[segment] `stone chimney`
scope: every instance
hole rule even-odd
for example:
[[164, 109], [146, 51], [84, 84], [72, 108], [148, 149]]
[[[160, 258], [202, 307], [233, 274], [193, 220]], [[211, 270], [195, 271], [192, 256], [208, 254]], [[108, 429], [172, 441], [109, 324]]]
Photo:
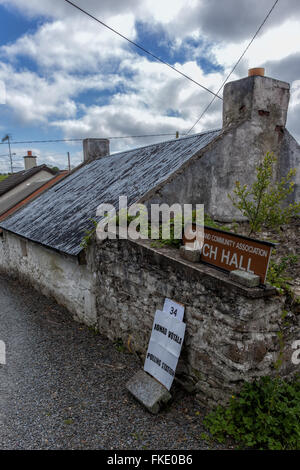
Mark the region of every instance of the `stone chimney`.
[[25, 170], [27, 170], [37, 166], [37, 161], [36, 163], [37, 157], [32, 155], [32, 151], [27, 151], [27, 155], [25, 156], [24, 157], [24, 164]]
[[83, 146], [84, 162], [90, 161], [96, 159], [100, 157], [108, 156], [110, 153], [109, 144], [109, 140], [107, 139], [92, 138], [88, 138], [83, 140]]
[[297, 167], [296, 159], [297, 155], [296, 144], [291, 143], [292, 138], [285, 127], [286, 123], [290, 92], [290, 87], [288, 83], [264, 76], [264, 69], [250, 69], [247, 77], [225, 84], [223, 98], [223, 136], [213, 150], [214, 154], [211, 157], [212, 176], [206, 176], [213, 181], [206, 204], [206, 211], [212, 215], [215, 219], [224, 222], [245, 220], [239, 211], [233, 206], [232, 201], [228, 198], [228, 194], [232, 194], [236, 181], [250, 186], [255, 182], [257, 166], [261, 164], [267, 152], [273, 153], [277, 159], [273, 174], [274, 181], [279, 181], [292, 168]]
[[277, 131], [282, 132], [285, 127], [290, 93], [289, 92], [290, 87], [288, 83], [264, 76], [264, 68], [255, 68], [249, 70], [248, 77], [235, 81], [227, 83], [224, 88], [223, 99], [223, 128], [248, 120], [268, 131]]

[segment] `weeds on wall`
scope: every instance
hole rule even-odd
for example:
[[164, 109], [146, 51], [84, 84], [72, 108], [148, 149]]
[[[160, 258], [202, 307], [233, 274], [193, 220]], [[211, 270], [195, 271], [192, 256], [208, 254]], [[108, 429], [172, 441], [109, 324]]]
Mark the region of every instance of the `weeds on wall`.
[[[162, 234], [162, 230], [160, 226], [159, 233], [159, 239], [152, 244], [155, 246], [172, 246], [178, 248], [182, 245], [182, 239], [176, 239], [174, 236], [174, 220], [172, 217], [170, 220], [170, 238], [163, 238]], [[219, 224], [212, 219], [208, 214], [204, 214], [204, 225], [221, 230], [229, 231], [229, 227]], [[192, 222], [195, 223], [196, 221], [196, 213], [194, 210], [192, 213]], [[182, 231], [184, 231], [184, 221], [182, 217]]]
[[[152, 246], [169, 246], [179, 248], [182, 243], [182, 239], [175, 238], [175, 222], [174, 218], [170, 218], [170, 237], [166, 238], [163, 237], [163, 233], [161, 224], [158, 228], [158, 239], [153, 241]], [[84, 237], [83, 237], [80, 245], [84, 250], [89, 246], [92, 240], [97, 228], [97, 221], [93, 219], [89, 219], [92, 225], [91, 229], [86, 229]], [[212, 219], [208, 214], [204, 214], [204, 224], [210, 227], [217, 228], [222, 230], [229, 231], [228, 227], [219, 224]], [[140, 216], [139, 215], [133, 216], [127, 214], [127, 227], [136, 219]], [[196, 211], [192, 211], [192, 222], [196, 223]], [[151, 225], [149, 222], [148, 227], [148, 238], [151, 239]], [[119, 225], [119, 213], [115, 218], [115, 223], [117, 228]], [[184, 220], [182, 215], [181, 225], [182, 223], [182, 233], [184, 230]], [[139, 224], [137, 227], [137, 231], [139, 231]]]
[[89, 219], [89, 220], [92, 224], [92, 228], [91, 229], [87, 229], [85, 230], [85, 234], [80, 244], [80, 247], [84, 249], [86, 249], [90, 244], [94, 235], [96, 232], [96, 230], [98, 222], [97, 221], [93, 219]]
[[[286, 293], [290, 293], [290, 289], [289, 282], [293, 279], [287, 275], [287, 270], [291, 267], [299, 262], [299, 256], [295, 255], [289, 255], [281, 257], [278, 261], [273, 258], [270, 259], [269, 267], [267, 277], [267, 281], [273, 286], [277, 288], [279, 292], [283, 294]], [[275, 251], [272, 255], [276, 255]]]

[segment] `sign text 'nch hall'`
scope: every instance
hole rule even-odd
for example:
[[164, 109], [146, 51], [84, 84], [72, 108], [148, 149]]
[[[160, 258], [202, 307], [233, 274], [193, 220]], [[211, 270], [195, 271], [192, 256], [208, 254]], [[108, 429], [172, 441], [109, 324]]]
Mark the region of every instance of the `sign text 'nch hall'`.
[[[204, 226], [201, 254], [201, 261], [212, 265], [226, 271], [241, 270], [256, 274], [260, 276], [261, 283], [265, 284], [268, 266], [272, 248], [275, 244], [265, 241], [261, 241], [210, 227]], [[194, 223], [185, 228], [187, 235], [183, 240], [185, 244], [191, 244], [194, 240], [188, 233], [189, 230], [197, 231], [197, 227]]]

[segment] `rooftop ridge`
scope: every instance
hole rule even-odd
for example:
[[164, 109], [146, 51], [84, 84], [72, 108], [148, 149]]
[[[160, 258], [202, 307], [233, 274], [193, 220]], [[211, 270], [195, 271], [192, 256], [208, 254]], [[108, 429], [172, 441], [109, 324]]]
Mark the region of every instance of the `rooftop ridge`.
[[145, 149], [151, 147], [157, 146], [158, 145], [167, 144], [171, 142], [177, 142], [191, 138], [199, 137], [208, 134], [217, 132], [221, 132], [222, 128], [217, 128], [211, 130], [194, 134], [190, 135], [186, 135], [182, 137], [176, 138], [155, 143], [156, 144], [148, 144], [144, 146], [140, 147], [134, 147], [134, 148], [123, 151], [112, 153], [103, 157], [98, 157], [92, 160], [87, 162], [86, 164], [89, 164], [100, 159], [104, 159], [113, 157], [119, 155], [125, 154], [129, 152], [134, 151]]

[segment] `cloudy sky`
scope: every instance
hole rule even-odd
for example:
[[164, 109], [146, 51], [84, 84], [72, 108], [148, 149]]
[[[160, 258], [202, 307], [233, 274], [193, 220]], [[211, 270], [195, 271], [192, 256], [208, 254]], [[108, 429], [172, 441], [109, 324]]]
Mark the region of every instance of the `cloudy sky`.
[[[193, 125], [212, 98], [211, 94], [150, 57], [86, 16], [62, 0], [0, 0], [0, 99], [6, 91], [6, 104], [0, 104], [0, 136], [10, 133], [15, 141], [106, 137], [169, 133], [186, 133]], [[275, 0], [73, 0], [80, 6], [119, 32], [141, 45], [206, 87], [216, 92], [251, 39], [273, 4]], [[279, 0], [267, 22], [230, 79], [234, 80], [246, 76], [249, 67], [265, 66], [267, 75], [291, 83], [291, 96], [287, 127], [300, 142], [300, 0]], [[39, 156], [38, 162], [65, 168], [67, 163], [66, 151], [70, 152], [73, 166], [81, 162], [82, 156], [81, 144], [69, 142], [62, 144], [32, 144], [12, 145], [15, 172], [21, 168], [23, 154], [30, 148]], [[217, 99], [192, 132], [221, 127], [222, 101]], [[169, 137], [130, 139], [113, 139], [110, 144], [112, 152], [149, 144]], [[0, 172], [8, 169], [7, 145], [0, 145]]]

